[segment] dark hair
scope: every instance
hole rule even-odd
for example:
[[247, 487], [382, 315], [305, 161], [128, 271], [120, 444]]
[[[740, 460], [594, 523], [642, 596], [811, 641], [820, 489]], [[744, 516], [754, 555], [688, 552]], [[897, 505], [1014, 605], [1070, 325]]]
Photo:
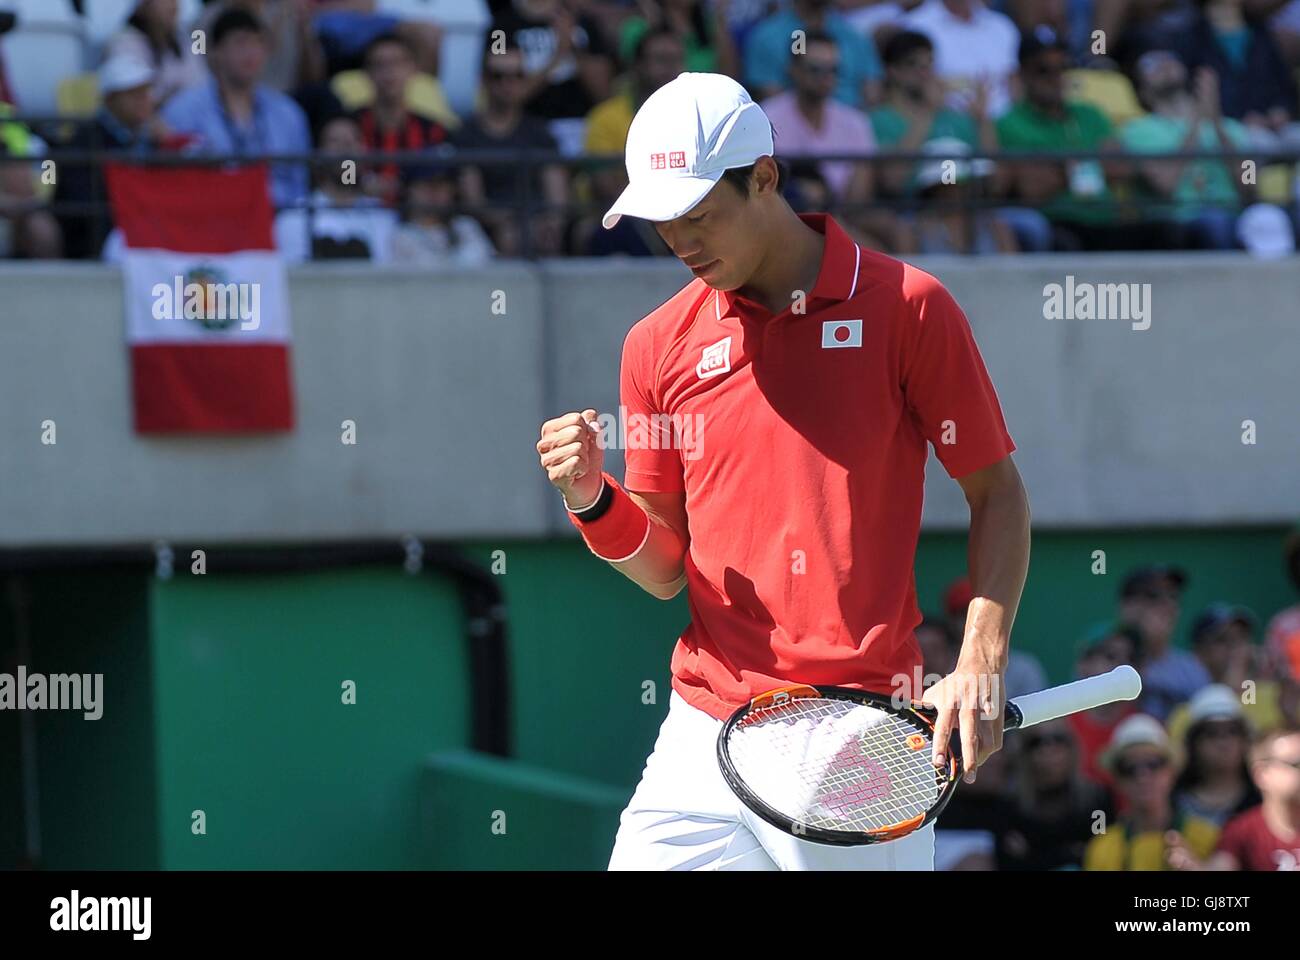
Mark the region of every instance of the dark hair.
[[510, 38], [506, 37], [503, 47], [499, 52], [493, 49], [495, 44], [492, 40], [484, 45], [480, 65], [483, 72], [486, 72], [487, 66], [494, 58], [507, 54], [514, 53], [522, 53], [522, 48]]
[[[721, 181], [728, 183], [741, 194], [742, 198], [747, 198], [751, 179], [756, 166], [756, 162], [744, 167], [729, 168], [722, 174]], [[777, 170], [777, 182], [776, 186], [779, 193], [788, 177], [788, 175], [784, 162], [773, 157]]]
[[633, 63], [640, 63], [649, 44], [654, 39], [667, 37], [679, 43], [681, 39], [675, 31], [665, 26], [659, 26], [646, 31], [638, 41], [634, 48]]
[[1293, 530], [1284, 543], [1284, 555], [1286, 563], [1286, 570], [1295, 589], [1300, 590], [1300, 525]]
[[959, 650], [961, 646], [961, 639], [956, 629], [948, 619], [926, 614], [916, 629], [932, 629], [941, 633], [948, 647], [953, 650]]
[[[1173, 794], [1194, 790], [1205, 780], [1206, 773], [1200, 760], [1197, 745], [1205, 733], [1207, 721], [1203, 720], [1190, 726], [1184, 735], [1186, 748], [1185, 765], [1174, 783]], [[1250, 730], [1244, 720], [1239, 718], [1235, 721], [1240, 729], [1246, 745], [1237, 774], [1245, 789], [1244, 797], [1231, 812], [1235, 813], [1260, 802], [1260, 796], [1249, 771], [1251, 739]]]
[[[156, 57], [160, 57], [162, 52], [151, 33], [143, 15], [143, 2], [137, 2], [136, 6], [126, 23], [143, 34], [151, 50]], [[182, 49], [178, 39], [173, 31], [164, 38], [162, 45], [178, 56], [182, 56]]]
[[362, 53], [361, 59], [362, 65], [368, 65], [372, 54], [378, 47], [386, 45], [396, 45], [401, 47], [409, 56], [414, 57], [414, 50], [406, 39], [394, 32], [383, 32], [366, 44]]
[[260, 19], [250, 12], [241, 8], [231, 8], [219, 15], [213, 24], [211, 30], [211, 40], [213, 47], [218, 47], [229, 34], [237, 32], [251, 32], [261, 36], [265, 36], [265, 29]]
[[838, 50], [838, 43], [833, 35], [824, 31], [807, 31], [804, 36], [805, 46], [805, 50], [809, 47], [816, 43], [823, 43], [828, 44], [834, 47]]
[[890, 37], [883, 47], [881, 53], [881, 60], [885, 66], [890, 66], [906, 58], [918, 50], [927, 50], [932, 52], [934, 48], [932, 42], [928, 36], [920, 32], [903, 30]]

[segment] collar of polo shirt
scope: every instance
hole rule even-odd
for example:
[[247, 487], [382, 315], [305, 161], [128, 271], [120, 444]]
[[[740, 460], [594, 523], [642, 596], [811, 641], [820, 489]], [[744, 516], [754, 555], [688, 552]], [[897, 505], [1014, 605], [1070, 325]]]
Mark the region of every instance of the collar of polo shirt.
[[[801, 220], [816, 231], [825, 235], [826, 241], [819, 273], [812, 290], [807, 292], [807, 309], [803, 315], [811, 315], [814, 311], [813, 301], [843, 302], [857, 293], [857, 280], [860, 264], [861, 250], [856, 243], [830, 215], [823, 213], [812, 214], [797, 214]], [[749, 313], [768, 314], [766, 307], [748, 298], [736, 295], [735, 291], [715, 291], [715, 313], [718, 320], [730, 315], [738, 315], [742, 309]]]

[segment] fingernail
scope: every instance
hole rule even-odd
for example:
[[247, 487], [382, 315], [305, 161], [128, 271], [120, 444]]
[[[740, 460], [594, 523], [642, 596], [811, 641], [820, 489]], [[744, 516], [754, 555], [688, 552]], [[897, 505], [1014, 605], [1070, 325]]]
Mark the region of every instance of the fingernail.
[[975, 771], [971, 770], [966, 773], [964, 777], [964, 781], [968, 784], [971, 784], [975, 782], [976, 776]]

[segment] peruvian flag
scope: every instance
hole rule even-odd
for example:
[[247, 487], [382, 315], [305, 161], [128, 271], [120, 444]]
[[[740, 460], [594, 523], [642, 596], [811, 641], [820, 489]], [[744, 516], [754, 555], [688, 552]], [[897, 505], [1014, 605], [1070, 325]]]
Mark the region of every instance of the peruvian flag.
[[123, 260], [126, 326], [132, 361], [135, 426], [139, 433], [283, 431], [293, 427], [293, 406], [289, 357], [290, 328], [285, 267], [273, 243], [273, 217], [265, 165], [228, 169], [107, 164], [105, 170], [112, 213], [125, 241]]

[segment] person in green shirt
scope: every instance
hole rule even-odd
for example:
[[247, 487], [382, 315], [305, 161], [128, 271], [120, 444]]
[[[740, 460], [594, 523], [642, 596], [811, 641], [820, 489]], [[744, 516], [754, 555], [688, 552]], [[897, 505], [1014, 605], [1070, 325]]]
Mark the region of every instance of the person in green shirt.
[[[1024, 97], [997, 121], [998, 140], [1004, 151], [1060, 152], [1102, 150], [1115, 146], [1111, 123], [1101, 111], [1090, 105], [1065, 99], [1064, 75], [1070, 64], [1066, 43], [1047, 27], [1040, 27], [1022, 38], [1019, 59]], [[1039, 209], [1053, 223], [1059, 244], [1067, 249], [1113, 249], [1125, 247], [1137, 232], [1131, 224], [1118, 224], [1111, 186], [1126, 176], [1125, 165], [1088, 158], [1080, 159], [1008, 161], [1010, 188], [1021, 204]]]
[[727, 3], [716, 0], [707, 9], [704, 0], [638, 0], [642, 13], [627, 18], [622, 25], [619, 38], [619, 51], [623, 63], [632, 63], [640, 40], [652, 28], [669, 28], [680, 37], [685, 49], [685, 70], [691, 72], [719, 73], [738, 78], [738, 59], [727, 21]]
[[[1194, 92], [1188, 89], [1188, 71], [1175, 55], [1166, 51], [1150, 51], [1137, 60], [1138, 96], [1151, 112], [1126, 124], [1119, 137], [1126, 151], [1136, 154], [1160, 154], [1245, 149], [1252, 140], [1243, 124], [1222, 116], [1217, 76], [1206, 68], [1197, 72]], [[1141, 185], [1149, 196], [1165, 201], [1163, 216], [1185, 228], [1187, 245], [1207, 249], [1232, 249], [1238, 247], [1234, 226], [1242, 204], [1250, 199], [1250, 188], [1231, 170], [1240, 168], [1240, 160], [1166, 159], [1143, 161], [1138, 168]]]
[[[912, 31], [902, 31], [892, 35], [880, 53], [885, 70], [885, 96], [883, 102], [869, 113], [876, 142], [882, 152], [916, 153], [930, 140], [959, 140], [973, 151], [994, 152], [997, 147], [996, 130], [983, 107], [987, 101], [980, 96], [975, 99], [977, 115], [973, 116], [945, 107], [943, 85], [935, 73], [933, 44], [925, 34]], [[880, 164], [882, 192], [892, 196], [910, 195], [915, 191], [918, 165], [911, 161]]]

